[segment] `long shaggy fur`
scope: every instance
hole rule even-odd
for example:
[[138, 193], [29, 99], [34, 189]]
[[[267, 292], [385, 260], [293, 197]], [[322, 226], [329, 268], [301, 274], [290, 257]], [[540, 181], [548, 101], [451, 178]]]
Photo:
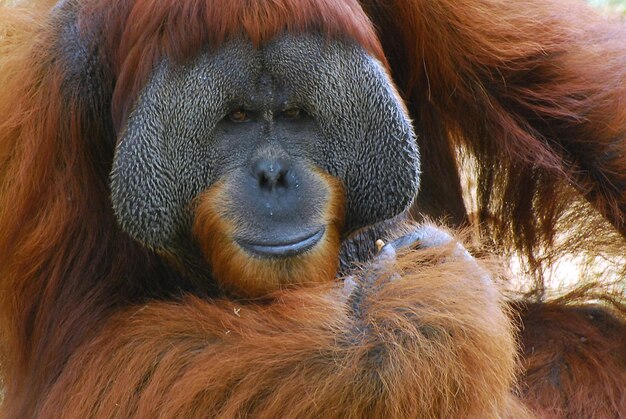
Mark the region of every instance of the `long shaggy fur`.
[[[566, 417], [579, 418], [593, 417], [601, 418], [622, 417], [626, 411], [626, 394], [623, 389], [626, 378], [626, 322], [624, 318], [625, 311], [623, 304], [597, 305], [570, 305], [577, 300], [586, 300], [592, 297], [579, 290], [547, 304], [532, 303], [518, 308], [523, 321], [521, 334], [523, 367], [521, 394], [528, 406], [545, 417], [556, 418]], [[570, 306], [564, 306], [563, 302], [569, 302]], [[594, 297], [605, 297], [601, 294]]]
[[[376, 417], [522, 417], [524, 410], [511, 393], [516, 369], [515, 343], [506, 309], [493, 284], [484, 281], [483, 273], [474, 263], [450, 258], [453, 246], [427, 251], [413, 251], [387, 272], [376, 272], [376, 281], [365, 286], [376, 287], [357, 308], [340, 296], [341, 290], [337, 285], [274, 293], [271, 304], [238, 303], [231, 300], [204, 301], [190, 296], [176, 302], [151, 302], [125, 309], [111, 317], [97, 338], [75, 353], [38, 413], [42, 417], [207, 417], [326, 417], [349, 418]], [[402, 272], [402, 279], [391, 279], [392, 272]]]
[[[85, 0], [76, 12], [79, 33], [58, 33], [69, 16], [50, 13], [50, 2], [32, 2], [20, 8], [0, 3], [0, 319], [5, 417], [87, 417], [95, 415], [202, 416], [212, 413], [234, 416], [246, 414], [331, 416], [518, 417], [524, 414], [514, 398], [515, 349], [512, 327], [497, 293], [489, 292], [473, 265], [456, 259], [433, 264], [430, 251], [411, 253], [400, 267], [404, 277], [372, 292], [363, 312], [351, 314], [349, 301], [340, 301], [331, 285], [275, 294], [273, 304], [212, 300], [181, 281], [157, 256], [133, 242], [116, 227], [109, 200], [108, 179], [117, 132], [154, 64], [163, 57], [183, 62], [201, 50], [242, 32], [258, 44], [283, 31], [320, 31], [330, 37], [353, 39], [389, 67], [418, 130], [424, 175], [416, 213], [444, 217], [457, 226], [470, 220], [461, 182], [458, 146], [473, 157], [478, 183], [476, 210], [483, 238], [494, 239], [497, 250], [512, 249], [525, 256], [536, 274], [555, 258], [540, 258], [540, 250], [559, 256], [573, 248], [554, 245], [565, 225], [573, 242], [596, 255], [623, 255], [626, 202], [626, 52], [624, 27], [595, 16], [588, 9], [569, 0], [507, 2], [495, 0], [294, 1], [201, 1]], [[619, 299], [612, 309], [601, 308], [599, 319], [583, 305], [595, 296], [514, 307], [520, 319], [523, 373], [519, 394], [535, 412], [555, 417], [624, 415], [624, 316]], [[89, 53], [103, 63], [80, 63], [86, 72], [78, 75], [59, 38], [102, 37]], [[602, 243], [583, 231], [587, 228], [605, 239]], [[540, 277], [534, 289], [544, 290]]]
[[[601, 213], [623, 237], [625, 233], [626, 191], [626, 101], [626, 28], [622, 22], [612, 22], [596, 14], [582, 2], [567, 0], [535, 0], [513, 1], [487, 0], [445, 0], [431, 1], [397, 0], [390, 2], [364, 2], [364, 7], [381, 31], [380, 36], [398, 87], [409, 103], [409, 110], [415, 119], [422, 159], [422, 183], [416, 211], [447, 218], [459, 226], [468, 222], [459, 173], [462, 163], [457, 152], [459, 147], [474, 156], [477, 193], [475, 210], [484, 237], [525, 255], [537, 275], [541, 273], [542, 245], [553, 246], [559, 217], [575, 209], [582, 196], [593, 205], [595, 213], [576, 214], [573, 230], [592, 223], [600, 231], [611, 230], [597, 219]], [[619, 254], [623, 254], [624, 239], [617, 239], [620, 244]], [[607, 247], [594, 249], [599, 252], [614, 251]], [[545, 257], [547, 265], [554, 260]]]

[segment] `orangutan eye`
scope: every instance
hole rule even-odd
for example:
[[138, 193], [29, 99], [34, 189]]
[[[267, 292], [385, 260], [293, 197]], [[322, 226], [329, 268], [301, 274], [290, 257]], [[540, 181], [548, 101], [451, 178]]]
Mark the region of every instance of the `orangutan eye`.
[[235, 122], [245, 122], [250, 120], [250, 114], [244, 110], [242, 109], [238, 109], [229, 113], [228, 118], [230, 121]]
[[300, 118], [303, 114], [304, 112], [299, 108], [291, 108], [285, 110], [281, 113], [281, 117], [288, 119], [295, 119]]

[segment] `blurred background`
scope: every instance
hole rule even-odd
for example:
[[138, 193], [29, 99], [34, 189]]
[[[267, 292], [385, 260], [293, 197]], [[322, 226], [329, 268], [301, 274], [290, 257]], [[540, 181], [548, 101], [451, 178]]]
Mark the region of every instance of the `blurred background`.
[[626, 0], [587, 0], [592, 5], [601, 8], [606, 8], [626, 15]]

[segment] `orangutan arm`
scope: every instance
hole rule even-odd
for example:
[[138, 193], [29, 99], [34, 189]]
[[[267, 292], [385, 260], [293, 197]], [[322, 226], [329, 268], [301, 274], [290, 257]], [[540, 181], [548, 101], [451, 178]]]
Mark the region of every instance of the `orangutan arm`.
[[143, 417], [239, 417], [249, 414], [255, 417], [412, 417], [421, 416], [454, 417], [471, 415], [501, 417], [510, 414], [517, 405], [509, 392], [513, 379], [515, 346], [508, 318], [501, 305], [495, 288], [472, 258], [458, 257], [458, 244], [411, 251], [394, 262], [375, 262], [358, 276], [355, 292], [347, 299], [339, 286], [282, 291], [274, 295], [272, 302], [242, 303], [226, 300], [209, 302], [191, 296], [178, 302], [154, 302], [126, 310], [113, 317], [98, 337], [76, 354], [56, 384], [41, 413], [47, 418], [64, 413], [64, 417], [138, 416]]

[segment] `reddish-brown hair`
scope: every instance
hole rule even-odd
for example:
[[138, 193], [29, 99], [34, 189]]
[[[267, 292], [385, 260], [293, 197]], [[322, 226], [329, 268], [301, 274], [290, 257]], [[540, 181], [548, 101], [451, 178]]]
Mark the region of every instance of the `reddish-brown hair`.
[[[531, 417], [513, 393], [516, 368], [515, 343], [506, 309], [493, 284], [486, 282], [474, 261], [452, 257], [453, 245], [416, 251], [401, 257], [393, 270], [381, 272], [362, 302], [363, 313], [355, 315], [330, 284], [275, 293], [273, 304], [250, 304], [224, 299], [210, 302], [190, 296], [179, 302], [153, 301], [115, 313], [95, 340], [83, 346], [52, 388], [40, 413], [45, 417], [159, 417], [167, 418], [214, 417], [394, 418], [474, 417], [523, 419]], [[403, 280], [389, 282], [394, 272], [402, 272]]]
[[[59, 28], [49, 23], [49, 5], [41, 4], [14, 9], [3, 6], [0, 33], [0, 174], [0, 275], [3, 291], [0, 296], [0, 325], [3, 343], [5, 377], [10, 410], [33, 404], [23, 397], [41, 392], [57, 374], [78, 345], [118, 306], [143, 299], [155, 290], [178, 292], [169, 281], [169, 270], [149, 251], [140, 247], [117, 229], [109, 201], [108, 178], [115, 134], [109, 115], [118, 127], [155, 63], [163, 57], [183, 61], [206, 44], [216, 46], [228, 38], [243, 35], [260, 44], [282, 31], [318, 30], [330, 37], [339, 37], [356, 41], [384, 62], [384, 56], [370, 22], [356, 1], [309, 0], [305, 1], [157, 1], [88, 1], [78, 7], [78, 25], [89, 44], [94, 33], [103, 38], [97, 41], [98, 56], [113, 73], [103, 75], [104, 94], [114, 95], [110, 104], [104, 96], [95, 100], [66, 79], [70, 68], [59, 56]], [[115, 92], [107, 92], [109, 85], [115, 82]]]
[[[597, 305], [572, 305], [572, 301], [579, 299], [588, 300], [591, 296], [578, 291], [547, 304], [532, 303], [518, 308], [522, 320], [521, 333], [523, 368], [521, 394], [527, 405], [543, 417], [558, 418], [571, 418], [596, 417], [600, 418], [621, 417], [626, 411], [626, 399], [623, 389], [626, 378], [626, 323], [623, 316], [626, 312], [623, 304]], [[604, 299], [606, 295], [600, 294], [594, 296]], [[564, 306], [564, 301], [571, 306]]]
[[[416, 119], [422, 166], [421, 190], [415, 213], [444, 218], [456, 225], [468, 225], [468, 212], [473, 210], [485, 239], [516, 250], [527, 257], [530, 268], [539, 274], [565, 251], [579, 252], [581, 245], [592, 252], [615, 252], [623, 254], [626, 231], [626, 103], [626, 30], [624, 24], [598, 15], [582, 2], [567, 0], [528, 0], [520, 1], [476, 0], [460, 2], [453, 0], [421, 1], [415, 0], [396, 0], [389, 2], [363, 2], [363, 6], [381, 32], [381, 40], [401, 94], [407, 99], [410, 114]], [[459, 174], [470, 166], [477, 197], [468, 207], [462, 191], [469, 189]], [[557, 232], [572, 231], [571, 248], [565, 249], [554, 241]], [[588, 226], [594, 232], [602, 231], [603, 242], [597, 241], [598, 235], [583, 233], [586, 244], [575, 237]], [[540, 277], [536, 289], [544, 289]]]
[[93, 30], [93, 16], [100, 16], [102, 27], [107, 33], [105, 48], [105, 54], [112, 58], [114, 71], [118, 77], [113, 98], [113, 117], [118, 128], [127, 115], [136, 96], [154, 67], [162, 58], [167, 57], [177, 62], [183, 62], [207, 47], [217, 47], [227, 40], [239, 36], [247, 37], [255, 45], [259, 45], [284, 32], [292, 33], [317, 31], [330, 37], [337, 37], [355, 42], [382, 62], [387, 63], [384, 54], [373, 27], [357, 0], [300, 0], [251, 1], [243, 0], [212, 0], [194, 1], [162, 0], [156, 3], [151, 0], [115, 0], [98, 0], [85, 7], [82, 13], [81, 25], [88, 30]]
[[[551, 246], [562, 218], [578, 244], [603, 254], [605, 249], [623, 255], [626, 205], [626, 50], [623, 25], [611, 24], [568, 0], [525, 0], [519, 3], [496, 0], [396, 0], [382, 1], [330, 0], [178, 0], [62, 1], [51, 15], [49, 1], [18, 8], [2, 7], [0, 21], [0, 319], [5, 396], [3, 408], [7, 417], [31, 417], [46, 403], [52, 415], [72, 389], [71, 399], [114, 407], [116, 395], [125, 401], [136, 395], [111, 380], [114, 375], [134, 380], [141, 391], [157, 362], [164, 360], [166, 379], [183, 399], [186, 384], [197, 387], [200, 401], [206, 400], [201, 379], [253, 370], [244, 362], [262, 359], [276, 367], [249, 392], [271, 382], [277, 389], [303, 354], [319, 355], [307, 343], [320, 341], [326, 334], [309, 336], [297, 330], [287, 341], [291, 357], [262, 358], [272, 350], [276, 331], [289, 332], [299, 323], [324, 327], [328, 297], [303, 290], [286, 297], [284, 306], [251, 306], [251, 323], [235, 321], [243, 335], [268, 338], [244, 341], [242, 348], [262, 348], [264, 352], [237, 353], [227, 342], [207, 348], [220, 333], [230, 302], [215, 304], [204, 295], [180, 299], [186, 288], [155, 255], [133, 242], [117, 228], [110, 206], [108, 180], [116, 133], [155, 64], [163, 57], [183, 62], [204, 47], [217, 46], [230, 37], [245, 36], [259, 44], [284, 31], [315, 31], [356, 42], [389, 67], [419, 131], [423, 175], [416, 213], [445, 217], [455, 224], [467, 223], [457, 151], [459, 147], [473, 155], [478, 182], [477, 216], [484, 237], [522, 251], [538, 267], [536, 249], [546, 247], [558, 256], [571, 248]], [[407, 319], [395, 310], [401, 300], [411, 304], [411, 315], [422, 311], [426, 286], [428, 299], [442, 309], [444, 321], [458, 325], [450, 310], [460, 307], [462, 321], [452, 337], [487, 336], [484, 341], [471, 341], [473, 352], [459, 344], [460, 358], [454, 358], [454, 346], [429, 347], [443, 364], [424, 362], [416, 377], [429, 377], [429, 365], [444, 379], [447, 366], [467, 383], [483, 380], [474, 364], [491, 373], [493, 379], [474, 389], [485, 397], [457, 399], [453, 384], [440, 399], [434, 390], [439, 382], [412, 382], [415, 393], [387, 392], [404, 403], [420, 399], [429, 413], [492, 412], [506, 404], [513, 366], [508, 323], [500, 317], [500, 345], [491, 346], [491, 320], [472, 299], [477, 289], [458, 278], [476, 278], [468, 266], [443, 264], [425, 270], [417, 263], [410, 278], [421, 277], [420, 287], [393, 285], [390, 300], [382, 301], [381, 323], [407, 330]], [[611, 323], [624, 330], [618, 310], [608, 313], [619, 322], [601, 322], [592, 359], [614, 377], [623, 377], [623, 364], [601, 354], [607, 348], [623, 348], [602, 326]], [[609, 379], [594, 400], [609, 400], [611, 406], [621, 406], [625, 389]], [[354, 398], [325, 386], [335, 406], [367, 408], [363, 399]], [[576, 327], [590, 330], [582, 317], [559, 326], [568, 329], [567, 337], [550, 331], [550, 336], [573, 345]], [[238, 370], [213, 370], [204, 377], [199, 373], [215, 365], [213, 354], [226, 354], [222, 364], [235, 363]], [[215, 397], [224, 397], [235, 412], [241, 405], [226, 386]], [[146, 397], [145, 408], [166, 394], [157, 384]], [[564, 397], [574, 413], [586, 403], [585, 397]], [[180, 363], [191, 367], [191, 380], [179, 380]], [[535, 318], [541, 322], [562, 319], [556, 310]], [[80, 25], [80, 40], [67, 26], [76, 17]], [[85, 50], [87, 57], [76, 57], [64, 45]], [[77, 70], [69, 60], [92, 59]], [[585, 372], [578, 384], [587, 386], [594, 377]], [[316, 383], [321, 386], [337, 377], [322, 375]], [[488, 406], [497, 391], [501, 406]], [[485, 353], [504, 360], [493, 366]], [[185, 362], [201, 353], [200, 365]], [[372, 399], [383, 412], [386, 400]], [[58, 399], [45, 399], [52, 387]], [[330, 315], [344, 311], [331, 304]], [[609, 223], [597, 224], [599, 212]], [[555, 305], [567, 314], [564, 300]], [[354, 383], [341, 377], [333, 384]], [[315, 371], [315, 361], [305, 367]]]

